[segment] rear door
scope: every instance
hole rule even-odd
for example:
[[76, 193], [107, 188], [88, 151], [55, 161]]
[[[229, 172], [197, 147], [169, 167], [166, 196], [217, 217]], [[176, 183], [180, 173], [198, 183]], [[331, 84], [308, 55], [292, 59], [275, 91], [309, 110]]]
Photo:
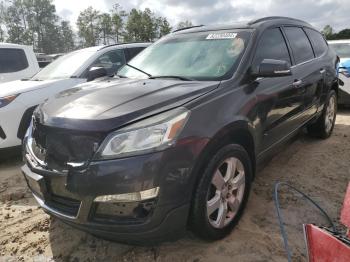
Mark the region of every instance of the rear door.
[[308, 36], [313, 48], [316, 58], [315, 65], [316, 63], [315, 81], [317, 81], [317, 85], [315, 89], [310, 89], [306, 90], [305, 97], [305, 102], [307, 109], [306, 113], [311, 115], [315, 113], [320, 103], [321, 95], [322, 94], [326, 84], [327, 72], [332, 71], [333, 68], [329, 68], [330, 65], [333, 65], [333, 61], [329, 61], [329, 57], [327, 57], [328, 45], [322, 34], [315, 30], [308, 28], [304, 28], [304, 30]]
[[303, 113], [300, 119], [302, 124], [311, 118], [316, 113], [317, 109], [316, 102], [320, 96], [324, 81], [323, 80], [324, 69], [322, 64], [318, 64], [315, 60], [315, 55], [309, 39], [302, 27], [286, 26], [283, 29], [290, 46], [293, 57], [293, 64], [292, 71], [294, 79], [293, 87], [303, 94], [304, 99], [303, 102]]
[[[265, 151], [278, 142], [298, 127], [300, 122], [300, 118], [303, 108], [303, 94], [299, 88], [295, 88], [293, 84], [294, 76], [285, 76], [281, 77], [268, 77], [260, 78], [255, 81], [258, 83], [256, 90], [258, 103], [257, 113], [262, 127], [261, 142], [261, 151]], [[292, 65], [292, 60], [284, 37], [280, 28], [272, 28], [266, 30], [263, 34], [258, 43], [255, 56], [253, 60], [253, 67], [257, 66], [265, 59], [273, 59], [286, 61]]]

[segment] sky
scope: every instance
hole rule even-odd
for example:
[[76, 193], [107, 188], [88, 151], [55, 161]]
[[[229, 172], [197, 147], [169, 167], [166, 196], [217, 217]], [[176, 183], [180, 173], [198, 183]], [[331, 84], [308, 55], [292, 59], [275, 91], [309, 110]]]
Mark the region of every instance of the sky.
[[75, 24], [78, 16], [81, 11], [90, 6], [102, 12], [108, 12], [117, 1], [127, 12], [134, 7], [142, 10], [148, 7], [158, 16], [163, 16], [167, 18], [171, 25], [176, 25], [179, 21], [190, 20], [194, 25], [205, 24], [203, 25], [216, 24], [226, 24], [232, 22], [240, 22], [271, 15], [286, 16], [302, 19], [310, 23], [320, 30], [329, 23], [336, 31], [346, 28], [350, 28], [350, 7], [349, 0], [118, 0], [53, 0], [56, 7], [57, 13], [63, 18], [70, 21], [72, 26], [76, 28]]

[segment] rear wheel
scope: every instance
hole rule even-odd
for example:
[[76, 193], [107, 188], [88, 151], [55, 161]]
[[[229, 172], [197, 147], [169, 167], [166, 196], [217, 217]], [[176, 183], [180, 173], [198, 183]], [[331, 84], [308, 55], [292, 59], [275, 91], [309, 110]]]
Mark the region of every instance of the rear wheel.
[[335, 91], [331, 90], [328, 96], [327, 101], [323, 110], [322, 114], [319, 118], [316, 123], [314, 123], [307, 127], [308, 131], [309, 134], [316, 137], [325, 139], [329, 137], [331, 135], [334, 128], [336, 118], [337, 110], [337, 96]]
[[248, 154], [244, 148], [239, 145], [232, 144], [225, 146], [218, 150], [211, 161], [205, 166], [203, 175], [200, 180], [194, 196], [191, 213], [191, 228], [197, 235], [205, 239], [214, 240], [222, 238], [229, 234], [240, 218], [247, 201], [250, 189], [252, 174], [252, 165]]

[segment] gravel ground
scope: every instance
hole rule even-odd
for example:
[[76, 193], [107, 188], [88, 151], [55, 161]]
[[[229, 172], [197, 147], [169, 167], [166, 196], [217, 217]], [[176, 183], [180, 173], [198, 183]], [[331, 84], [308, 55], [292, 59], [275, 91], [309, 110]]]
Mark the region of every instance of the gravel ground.
[[[335, 222], [337, 222], [346, 188], [350, 178], [350, 111], [343, 110], [338, 115], [334, 133], [329, 140], [320, 140], [309, 138], [306, 134], [301, 134], [270, 161], [264, 169], [260, 171], [253, 184], [252, 192], [244, 216], [233, 232], [226, 238], [220, 241], [210, 243], [202, 241], [190, 234], [175, 242], [164, 243], [154, 247], [138, 247], [119, 244], [102, 240], [72, 228], [55, 219], [51, 218], [40, 209], [29, 192], [19, 169], [21, 162], [19, 158], [0, 163], [0, 261], [155, 261], [286, 261], [285, 253], [274, 206], [273, 198], [274, 182], [279, 181], [286, 181], [311, 196], [325, 209]], [[295, 261], [305, 261], [305, 250], [301, 224], [313, 222], [325, 223], [319, 214], [300, 198], [283, 187], [280, 194], [283, 215], [286, 221], [290, 245]]]

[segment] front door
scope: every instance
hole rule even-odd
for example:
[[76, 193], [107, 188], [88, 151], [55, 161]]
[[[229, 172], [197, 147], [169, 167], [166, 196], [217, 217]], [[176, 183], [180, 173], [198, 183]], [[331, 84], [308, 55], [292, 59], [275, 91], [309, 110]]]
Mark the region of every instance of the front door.
[[[297, 86], [299, 83], [294, 83], [294, 76], [272, 77], [268, 77], [260, 78], [255, 81], [257, 84], [256, 90], [257, 98], [257, 113], [260, 126], [262, 131], [260, 135], [261, 137], [260, 152], [267, 150], [297, 128], [301, 121], [300, 117], [303, 110], [303, 104], [304, 94], [302, 89]], [[272, 28], [266, 30], [259, 41], [256, 53], [253, 62], [253, 66], [258, 66], [263, 59], [270, 59], [283, 60], [292, 64], [292, 60], [288, 50], [287, 44], [280, 28]]]

